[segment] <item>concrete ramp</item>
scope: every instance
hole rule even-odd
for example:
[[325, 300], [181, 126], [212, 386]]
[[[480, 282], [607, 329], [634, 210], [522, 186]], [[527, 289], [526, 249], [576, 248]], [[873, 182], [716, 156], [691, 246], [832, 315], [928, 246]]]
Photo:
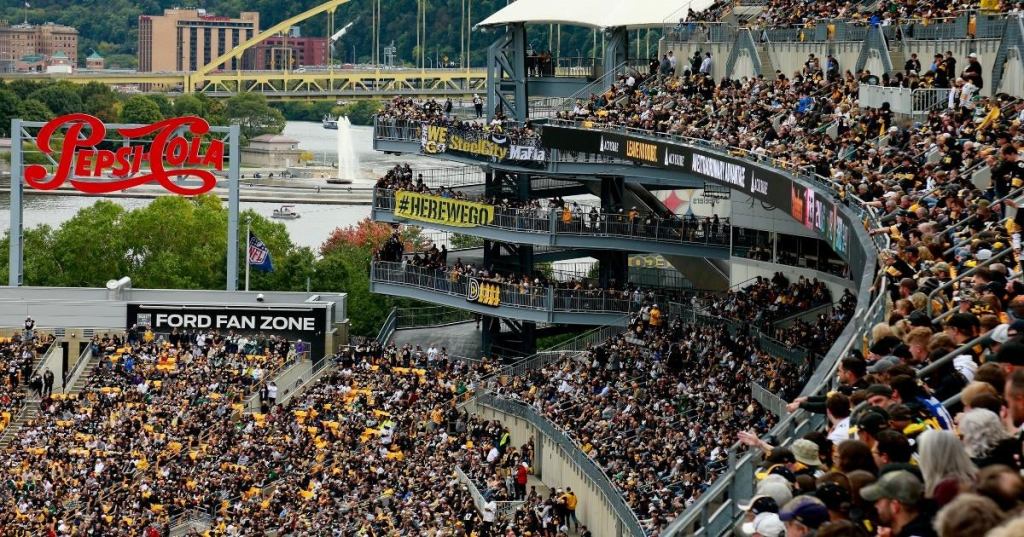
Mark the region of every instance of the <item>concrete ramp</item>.
[[728, 261], [724, 260], [694, 257], [670, 256], [666, 255], [664, 259], [685, 277], [692, 282], [695, 288], [699, 289], [725, 291], [730, 287], [729, 267]]
[[425, 350], [432, 344], [439, 348], [443, 347], [447, 349], [450, 355], [461, 356], [471, 358], [479, 358], [482, 352], [481, 339], [481, 331], [477, 329], [475, 321], [469, 321], [438, 327], [430, 327], [406, 329], [399, 329], [395, 331], [392, 341], [396, 346], [401, 346], [406, 344], [419, 345]]

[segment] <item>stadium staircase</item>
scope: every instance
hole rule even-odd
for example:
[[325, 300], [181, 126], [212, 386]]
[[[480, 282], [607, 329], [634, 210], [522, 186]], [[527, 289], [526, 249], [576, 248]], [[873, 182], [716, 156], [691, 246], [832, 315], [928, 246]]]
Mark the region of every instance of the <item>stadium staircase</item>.
[[[27, 378], [21, 385], [22, 390], [26, 395], [23, 405], [19, 411], [10, 415], [10, 420], [0, 433], [0, 451], [5, 450], [14, 440], [18, 432], [23, 426], [32, 421], [39, 415], [39, 406], [40, 400], [30, 393]], [[59, 338], [54, 340], [46, 352], [36, 357], [32, 364], [33, 374], [38, 374], [52, 353], [62, 353], [61, 341]]]

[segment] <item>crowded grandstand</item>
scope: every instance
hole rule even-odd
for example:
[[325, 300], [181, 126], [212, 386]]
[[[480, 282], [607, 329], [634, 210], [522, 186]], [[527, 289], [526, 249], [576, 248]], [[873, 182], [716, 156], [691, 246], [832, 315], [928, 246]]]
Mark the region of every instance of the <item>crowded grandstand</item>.
[[[709, 531], [713, 510], [738, 512], [723, 533], [762, 536], [1024, 536], [1024, 284], [1020, 235], [1024, 225], [1024, 93], [987, 92], [976, 56], [938, 55], [879, 76], [838, 65], [834, 58], [810, 58], [799, 72], [732, 78], [711, 76], [711, 54], [678, 58], [667, 50], [642, 66], [611, 74], [599, 90], [571, 100], [545, 121], [458, 119], [442, 101], [396, 97], [376, 117], [380, 125], [443, 126], [455, 132], [499, 134], [514, 144], [539, 146], [547, 126], [614, 133], [702, 146], [809, 178], [838, 205], [855, 213], [879, 266], [834, 271], [850, 285], [778, 270], [717, 291], [660, 287], [606, 277], [498, 267], [451, 252], [446, 244], [410, 245], [400, 226], [373, 252], [371, 277], [451, 297], [464, 281], [501, 286], [501, 306], [541, 309], [550, 295], [559, 299], [552, 309], [619, 312], [625, 319], [528, 357], [456, 356], [428, 331], [414, 344], [362, 337], [330, 350], [314, 376], [284, 390], [272, 381], [303, 357], [301, 342], [286, 335], [191, 330], [155, 333], [145, 327], [94, 336], [80, 382], [55, 391], [53, 373], [39, 366], [54, 337], [27, 327], [0, 340], [0, 427], [3, 437], [1, 534], [16, 536], [254, 535], [588, 537], [602, 530], [584, 516], [584, 500], [602, 494], [540, 476], [545, 457], [566, 445], [604, 481], [644, 534], [654, 537]], [[729, 248], [738, 229], [730, 217], [682, 215], [641, 206], [602, 204], [569, 196], [517, 197], [428, 182], [408, 163], [384, 172], [374, 186], [374, 210], [393, 211], [399, 193], [485, 204], [494, 210], [493, 227], [520, 233], [560, 233]], [[804, 27], [843, 17], [874, 27], [956, 16], [988, 2], [768, 2], [749, 22], [754, 28]], [[914, 120], [858, 102], [862, 83], [896, 88], [945, 90], [945, 99]], [[719, 2], [683, 18], [672, 31], [680, 39], [733, 13], [733, 2]], [[565, 443], [520, 431], [524, 414], [541, 421]], [[786, 252], [751, 248], [747, 257], [786, 266]], [[1021, 4], [1002, 2], [1002, 14], [1018, 14]], [[741, 464], [757, 469], [742, 482]], [[983, 169], [991, 181], [974, 180]]]

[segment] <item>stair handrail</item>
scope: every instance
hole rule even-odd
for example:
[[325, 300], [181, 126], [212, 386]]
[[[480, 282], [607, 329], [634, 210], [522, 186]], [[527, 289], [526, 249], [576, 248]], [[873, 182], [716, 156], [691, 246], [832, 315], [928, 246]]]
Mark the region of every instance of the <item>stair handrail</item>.
[[98, 357], [93, 356], [92, 347], [92, 341], [86, 343], [85, 349], [83, 350], [71, 371], [66, 374], [63, 380], [64, 389], [72, 388], [86, 368], [87, 364], [93, 359]]

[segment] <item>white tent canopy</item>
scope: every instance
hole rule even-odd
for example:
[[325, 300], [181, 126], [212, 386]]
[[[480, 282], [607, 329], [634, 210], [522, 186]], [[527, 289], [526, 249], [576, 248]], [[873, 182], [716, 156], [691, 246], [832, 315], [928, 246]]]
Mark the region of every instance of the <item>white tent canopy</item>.
[[711, 6], [715, 0], [516, 0], [478, 24], [478, 26], [491, 26], [515, 23], [538, 24], [561, 24], [600, 28], [620, 27], [635, 28], [659, 27], [668, 24], [673, 24], [685, 17], [689, 9], [699, 12]]

